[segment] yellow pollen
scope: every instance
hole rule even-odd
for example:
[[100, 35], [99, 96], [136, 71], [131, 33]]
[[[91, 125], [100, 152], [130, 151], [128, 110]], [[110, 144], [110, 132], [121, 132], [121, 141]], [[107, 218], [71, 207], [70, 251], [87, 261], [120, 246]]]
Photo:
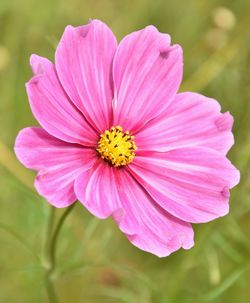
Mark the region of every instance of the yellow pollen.
[[106, 130], [100, 137], [98, 144], [98, 148], [96, 149], [102, 158], [110, 163], [115, 167], [124, 166], [132, 162], [135, 156], [135, 151], [137, 148], [134, 140], [134, 136], [130, 135], [129, 131], [123, 132], [122, 126], [113, 126], [110, 130]]

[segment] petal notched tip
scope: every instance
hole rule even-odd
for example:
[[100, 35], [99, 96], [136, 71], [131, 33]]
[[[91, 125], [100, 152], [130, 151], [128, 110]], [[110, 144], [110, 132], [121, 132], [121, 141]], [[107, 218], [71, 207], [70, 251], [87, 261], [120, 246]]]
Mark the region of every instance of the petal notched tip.
[[71, 25], [66, 26], [64, 31], [63, 36], [68, 32], [73, 34], [73, 35], [77, 33], [81, 38], [86, 38], [90, 32], [90, 31], [98, 28], [101, 30], [103, 29], [101, 28], [106, 28], [110, 30], [111, 32], [111, 29], [103, 22], [97, 19], [89, 19], [89, 20], [88, 24], [84, 25], [77, 26], [75, 27]]
[[37, 84], [42, 77], [42, 76], [48, 74], [50, 70], [51, 72], [53, 69], [53, 64], [46, 58], [39, 56], [35, 54], [32, 54], [30, 57], [30, 65], [33, 73], [33, 77], [25, 84], [27, 90], [29, 86], [33, 84]]
[[195, 243], [193, 238], [192, 240], [190, 239], [186, 241], [183, 241], [182, 248], [186, 250], [188, 250], [194, 247]]
[[239, 184], [240, 180], [240, 171], [234, 167], [235, 168], [234, 173], [234, 177], [233, 175], [231, 183], [230, 185], [230, 189], [234, 187]]
[[226, 112], [222, 114], [221, 115], [215, 122], [216, 127], [221, 131], [231, 131], [232, 129], [233, 124], [234, 120], [232, 115], [228, 112]]
[[[166, 45], [166, 47], [162, 47], [159, 49], [160, 53], [160, 57], [163, 59], [168, 60], [172, 55], [175, 56], [184, 58], [183, 57], [183, 51], [181, 46], [177, 44], [171, 46], [170, 47]], [[182, 60], [182, 65], [183, 63], [183, 58]]]
[[40, 75], [44, 73], [48, 65], [52, 65], [52, 63], [47, 59], [43, 57], [39, 56], [35, 54], [32, 54], [30, 57], [30, 64], [34, 75]]
[[224, 187], [221, 191], [222, 196], [226, 198], [227, 199], [229, 199], [230, 195], [229, 188], [228, 187]]
[[37, 85], [42, 76], [40, 75], [36, 75], [32, 77], [29, 81], [25, 83], [25, 87], [28, 94], [29, 96], [30, 87], [33, 85]]
[[168, 239], [167, 243], [163, 243], [161, 239], [156, 235], [153, 236], [154, 239], [147, 239], [149, 238], [143, 236], [142, 234], [138, 233], [131, 235], [126, 235], [129, 241], [135, 246], [142, 250], [152, 254], [160, 258], [163, 258], [168, 256], [182, 248], [186, 250], [191, 249], [194, 245], [194, 233], [192, 229], [192, 233], [191, 233], [188, 238], [185, 234], [172, 237], [172, 238]]

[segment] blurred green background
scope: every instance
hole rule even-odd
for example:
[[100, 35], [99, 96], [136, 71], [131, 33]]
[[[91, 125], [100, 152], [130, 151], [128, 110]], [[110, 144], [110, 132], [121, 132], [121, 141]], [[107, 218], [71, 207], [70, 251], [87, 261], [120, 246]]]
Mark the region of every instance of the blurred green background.
[[56, 270], [51, 278], [61, 303], [75, 302], [102, 303], [125, 302], [147, 303], [236, 302], [241, 303], [250, 302], [250, 173], [250, 51], [250, 0], [225, 1], [219, 0], [130, 1], [86, 0], [39, 1], [31, 0], [1, 0], [0, 7], [0, 212], [0, 303], [38, 303], [48, 302], [46, 283], [46, 262], [43, 255], [46, 245], [46, 233], [51, 234], [50, 218], [58, 219], [64, 210], [52, 211], [47, 202], [37, 195], [33, 188], [34, 174], [23, 168], [17, 161], [12, 151], [15, 138], [21, 128], [36, 124], [29, 108], [24, 85], [31, 75], [28, 58], [32, 52], [52, 59], [58, 40], [67, 24], [77, 25], [87, 23], [89, 18], [98, 18], [108, 23], [120, 40], [127, 33], [153, 23], [160, 30], [171, 34], [173, 42], [181, 44], [184, 49], [184, 80], [181, 90], [197, 91], [217, 99], [221, 102], [223, 111], [229, 110], [235, 117], [234, 131], [236, 143], [228, 156], [241, 171], [241, 183], [232, 191], [230, 215], [207, 224], [195, 226], [195, 247], [188, 251], [182, 250], [164, 259], [159, 259], [132, 246], [111, 220], [100, 221], [91, 216], [80, 204], [75, 207], [65, 223], [59, 238], [56, 256]]

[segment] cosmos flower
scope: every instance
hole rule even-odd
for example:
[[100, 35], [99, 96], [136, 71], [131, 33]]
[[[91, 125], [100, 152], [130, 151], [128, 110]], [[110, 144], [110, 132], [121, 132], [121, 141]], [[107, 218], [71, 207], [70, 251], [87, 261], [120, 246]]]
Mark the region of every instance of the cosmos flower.
[[102, 219], [111, 216], [117, 223], [120, 229], [135, 246], [159, 256], [166, 256], [180, 248], [189, 249], [194, 245], [192, 223], [203, 223], [227, 214], [229, 210], [229, 190], [239, 182], [239, 173], [226, 157], [228, 151], [234, 143], [232, 132], [233, 117], [228, 113], [221, 113], [221, 108], [217, 101], [196, 93], [177, 93], [182, 77], [183, 64], [182, 51], [180, 45], [170, 45], [170, 35], [160, 33], [153, 25], [126, 36], [119, 44], [111, 30], [102, 21], [94, 20], [87, 25], [77, 27], [67, 26], [55, 53], [55, 64], [44, 58], [35, 55], [31, 55], [31, 64], [34, 75], [26, 86], [30, 104], [33, 114], [42, 127], [24, 128], [16, 139], [15, 150], [17, 157], [25, 166], [38, 172], [35, 182], [35, 186], [38, 192], [56, 207], [66, 207], [78, 200], [94, 215]]

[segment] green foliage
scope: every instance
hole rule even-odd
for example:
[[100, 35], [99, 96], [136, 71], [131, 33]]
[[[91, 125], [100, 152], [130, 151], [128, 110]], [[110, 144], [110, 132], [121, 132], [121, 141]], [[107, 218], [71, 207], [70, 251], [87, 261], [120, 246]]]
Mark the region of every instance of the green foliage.
[[[195, 226], [195, 247], [188, 251], [180, 251], [163, 260], [145, 253], [132, 246], [120, 232], [111, 220], [100, 221], [91, 216], [81, 205], [77, 205], [67, 220], [59, 237], [57, 255], [57, 268], [52, 278], [61, 303], [75, 302], [112, 303], [151, 303], [232, 302], [245, 303], [250, 302], [249, 282], [250, 278], [250, 212], [250, 132], [250, 88], [249, 81], [250, 59], [250, 39], [249, 35], [250, 17], [250, 4], [248, 0], [227, 1], [223, 0], [158, 1], [128, 0], [67, 0], [58, 1], [14, 0], [1, 0], [0, 7], [0, 196], [0, 286], [0, 302], [37, 303], [48, 302], [45, 285], [44, 272], [45, 262], [40, 252], [44, 250], [46, 230], [49, 216], [49, 205], [31, 189], [34, 175], [19, 165], [12, 152], [13, 144], [18, 131], [22, 128], [36, 123], [30, 112], [24, 87], [31, 74], [28, 63], [31, 52], [52, 58], [57, 42], [67, 24], [77, 25], [86, 23], [89, 18], [100, 18], [109, 24], [119, 38], [130, 32], [151, 24], [156, 25], [161, 31], [170, 33], [174, 42], [182, 45], [184, 49], [185, 68], [183, 90], [196, 90], [221, 101], [223, 111], [229, 110], [235, 117], [234, 133], [236, 144], [228, 156], [241, 171], [241, 183], [231, 193], [231, 211], [228, 216], [208, 224]], [[219, 29], [214, 20], [215, 9], [224, 5], [232, 11], [236, 19], [235, 26], [230, 29]], [[58, 210], [56, 215], [58, 219], [62, 212]]]

